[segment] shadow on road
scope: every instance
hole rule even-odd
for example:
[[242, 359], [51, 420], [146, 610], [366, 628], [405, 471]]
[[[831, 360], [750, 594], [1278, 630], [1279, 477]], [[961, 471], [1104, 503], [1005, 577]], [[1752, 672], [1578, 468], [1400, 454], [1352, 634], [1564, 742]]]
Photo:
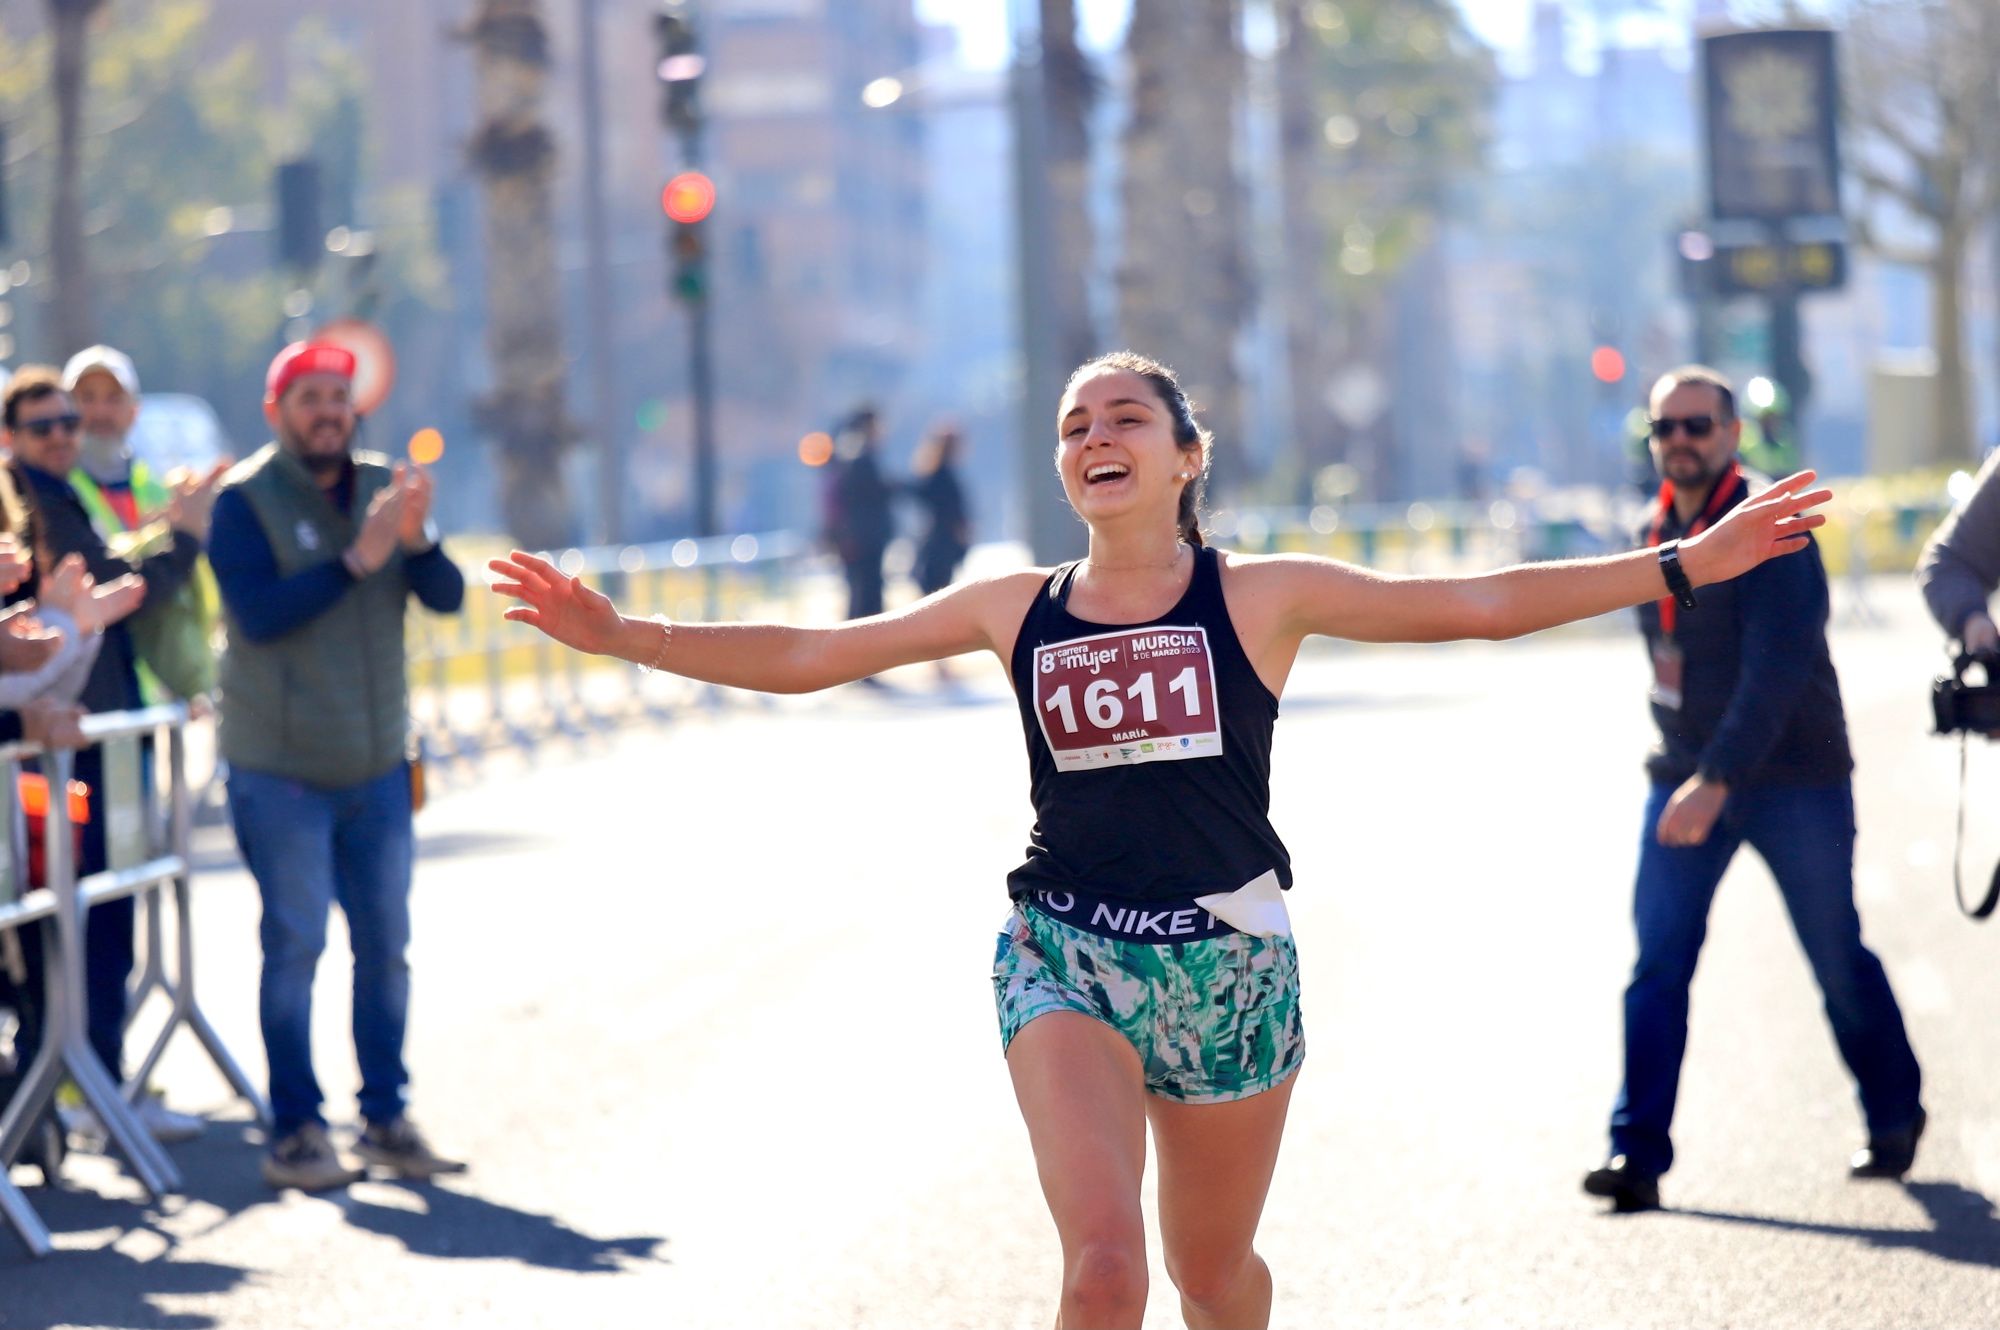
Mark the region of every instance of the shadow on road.
[[1903, 1188], [1925, 1211], [1933, 1227], [1926, 1229], [1869, 1228], [1813, 1223], [1776, 1217], [1676, 1208], [1671, 1213], [1690, 1217], [1818, 1235], [1858, 1239], [1876, 1248], [1914, 1250], [1959, 1263], [2000, 1269], [2000, 1220], [1993, 1201], [1980, 1192], [1949, 1182], [1906, 1182]]
[[350, 1225], [399, 1241], [413, 1254], [435, 1258], [512, 1260], [542, 1268], [578, 1273], [619, 1272], [633, 1262], [666, 1261], [659, 1251], [668, 1242], [664, 1237], [594, 1238], [572, 1229], [557, 1218], [508, 1207], [444, 1186], [398, 1182], [391, 1184], [411, 1204], [387, 1205], [369, 1201], [364, 1193], [351, 1193], [339, 1203]]
[[205, 1330], [218, 1324], [210, 1315], [170, 1312], [149, 1301], [153, 1297], [206, 1296], [228, 1293], [251, 1274], [245, 1269], [206, 1262], [142, 1260], [109, 1248], [88, 1252], [60, 1251], [33, 1263], [17, 1248], [0, 1259], [0, 1286], [7, 1290], [0, 1302], [0, 1324], [11, 1330], [54, 1330], [58, 1327], [92, 1326], [123, 1330]]
[[[30, 1200], [59, 1243], [57, 1252], [39, 1262], [27, 1256], [8, 1230], [0, 1229], [0, 1326], [7, 1330], [50, 1330], [58, 1326], [90, 1325], [116, 1330], [203, 1330], [218, 1323], [210, 1316], [170, 1312], [157, 1305], [158, 1299], [227, 1294], [253, 1275], [262, 1284], [281, 1279], [293, 1259], [309, 1262], [311, 1241], [302, 1237], [296, 1252], [286, 1246], [282, 1216], [246, 1235], [246, 1268], [180, 1258], [182, 1244], [198, 1239], [213, 1252], [219, 1231], [247, 1223], [266, 1207], [299, 1205], [297, 1197], [281, 1197], [262, 1182], [258, 1167], [263, 1137], [251, 1124], [216, 1122], [204, 1136], [172, 1151], [183, 1176], [183, 1191], [160, 1206], [100, 1193], [90, 1186], [110, 1176], [108, 1163], [98, 1159], [71, 1160], [64, 1188], [31, 1188]], [[369, 1183], [307, 1202], [335, 1206], [349, 1226], [398, 1241], [415, 1257], [509, 1261], [566, 1273], [615, 1273], [641, 1262], [665, 1262], [666, 1237], [594, 1238], [552, 1216], [522, 1210], [463, 1191], [468, 1179], [447, 1186], [398, 1181]], [[108, 1235], [90, 1250], [65, 1249], [64, 1235]], [[159, 1253], [142, 1259], [134, 1250]]]

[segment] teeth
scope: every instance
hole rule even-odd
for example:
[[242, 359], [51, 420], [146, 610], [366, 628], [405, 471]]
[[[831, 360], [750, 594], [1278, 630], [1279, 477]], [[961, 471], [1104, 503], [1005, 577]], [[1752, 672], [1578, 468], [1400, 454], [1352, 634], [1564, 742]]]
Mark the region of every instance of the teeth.
[[1127, 474], [1128, 468], [1120, 464], [1112, 463], [1107, 463], [1094, 466], [1086, 471], [1086, 480], [1095, 480], [1108, 477], [1121, 476]]

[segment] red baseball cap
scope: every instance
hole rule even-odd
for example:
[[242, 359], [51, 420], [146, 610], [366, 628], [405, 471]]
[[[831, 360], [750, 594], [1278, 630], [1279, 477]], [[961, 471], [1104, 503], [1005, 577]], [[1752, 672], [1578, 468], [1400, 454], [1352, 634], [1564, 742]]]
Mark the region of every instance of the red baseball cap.
[[299, 377], [314, 374], [332, 374], [352, 381], [357, 364], [355, 355], [345, 347], [325, 342], [299, 341], [286, 346], [271, 362], [266, 375], [266, 401], [276, 402]]

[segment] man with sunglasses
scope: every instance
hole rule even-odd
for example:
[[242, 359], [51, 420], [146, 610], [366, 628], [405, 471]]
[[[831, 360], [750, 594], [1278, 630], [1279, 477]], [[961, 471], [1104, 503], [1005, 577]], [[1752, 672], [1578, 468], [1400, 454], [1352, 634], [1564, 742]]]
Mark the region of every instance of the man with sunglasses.
[[[169, 492], [164, 513], [171, 542], [146, 558], [127, 558], [111, 553], [69, 478], [79, 461], [82, 421], [53, 366], [24, 366], [9, 383], [4, 398], [4, 435], [20, 489], [35, 513], [37, 573], [43, 576], [66, 556], [77, 554], [96, 583], [109, 584], [132, 573], [144, 578], [147, 599], [157, 602], [173, 596], [191, 575], [204, 540], [217, 477], [181, 482]], [[85, 970], [88, 1032], [92, 1046], [114, 1078], [122, 1080], [122, 1053], [128, 982], [134, 961], [134, 899], [128, 897], [96, 905], [91, 911]], [[143, 706], [135, 648], [127, 621], [108, 625], [79, 700], [88, 712], [110, 712]], [[90, 746], [77, 752], [74, 777], [89, 786], [91, 819], [82, 826], [77, 871], [83, 876], [106, 868], [106, 823], [100, 750]], [[201, 1120], [169, 1111], [156, 1098], [141, 1100], [140, 1119], [162, 1141], [184, 1140], [201, 1130]]]
[[1651, 782], [1634, 896], [1638, 954], [1624, 1000], [1624, 1079], [1610, 1119], [1610, 1159], [1583, 1179], [1586, 1193], [1610, 1199], [1619, 1212], [1658, 1208], [1658, 1179], [1673, 1163], [1670, 1129], [1686, 1038], [1689, 991], [1714, 892], [1736, 850], [1746, 842], [1765, 859], [1820, 987], [1838, 1048], [1856, 1082], [1869, 1139], [1848, 1167], [1854, 1178], [1899, 1178], [1909, 1169], [1924, 1125], [1919, 1069], [1881, 963], [1863, 943], [1853, 897], [1852, 761], [1840, 694], [1826, 639], [1828, 584], [1816, 546], [1700, 592], [1699, 604], [1678, 564], [1678, 545], [1769, 484], [1737, 460], [1741, 429], [1729, 381], [1712, 369], [1689, 365], [1662, 376], [1650, 394], [1650, 439], [1662, 489], [1638, 532], [1640, 544], [1658, 548], [1665, 581], [1676, 593], [1639, 611], [1653, 669], [1652, 710], [1662, 738], [1646, 762]]

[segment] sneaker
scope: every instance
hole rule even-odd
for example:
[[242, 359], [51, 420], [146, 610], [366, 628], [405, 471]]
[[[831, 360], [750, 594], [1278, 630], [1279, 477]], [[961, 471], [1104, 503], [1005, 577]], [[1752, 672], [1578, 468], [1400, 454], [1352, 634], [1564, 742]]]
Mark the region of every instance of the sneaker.
[[405, 1115], [386, 1124], [370, 1124], [356, 1143], [355, 1152], [365, 1162], [389, 1169], [405, 1178], [424, 1179], [440, 1175], [465, 1173], [468, 1167], [465, 1162], [448, 1159], [436, 1154], [414, 1123]]
[[[207, 1122], [202, 1118], [168, 1109], [159, 1095], [149, 1094], [132, 1107], [141, 1126], [160, 1144], [179, 1144], [196, 1138], [206, 1130]], [[71, 1148], [84, 1153], [103, 1153], [108, 1147], [108, 1132], [99, 1117], [88, 1104], [57, 1109], [69, 1135]]]
[[136, 1106], [136, 1113], [141, 1123], [155, 1140], [163, 1144], [176, 1144], [191, 1140], [201, 1135], [207, 1127], [205, 1119], [195, 1115], [177, 1112], [166, 1107], [162, 1097], [156, 1094], [147, 1094]]
[[330, 1141], [323, 1126], [317, 1123], [308, 1123], [277, 1143], [262, 1161], [262, 1176], [274, 1188], [296, 1188], [303, 1191], [318, 1191], [342, 1187], [363, 1177], [365, 1171], [351, 1166], [342, 1159]]
[[1911, 1169], [1918, 1144], [1927, 1124], [1927, 1113], [1920, 1106], [1911, 1125], [1902, 1131], [1879, 1137], [1871, 1137], [1866, 1146], [1854, 1154], [1850, 1162], [1849, 1175], [1855, 1179], [1900, 1179]]
[[1638, 1213], [1661, 1208], [1657, 1175], [1646, 1173], [1634, 1166], [1626, 1155], [1613, 1155], [1603, 1165], [1587, 1174], [1582, 1185], [1587, 1194], [1612, 1200], [1614, 1213]]

